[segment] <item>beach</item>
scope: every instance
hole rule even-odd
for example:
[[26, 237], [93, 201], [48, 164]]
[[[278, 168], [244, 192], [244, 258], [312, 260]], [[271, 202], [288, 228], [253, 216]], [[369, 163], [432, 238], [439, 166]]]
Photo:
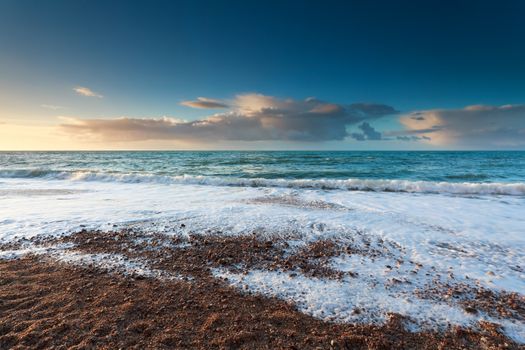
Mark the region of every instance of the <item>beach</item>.
[[257, 1], [177, 0], [143, 1], [0, 0], [0, 350], [51, 349], [121, 349], [416, 350], [525, 350], [525, 1], [361, 1]]
[[[362, 153], [210, 153], [64, 153], [9, 153], [0, 167], [0, 348], [256, 348], [339, 349], [366, 348], [520, 349], [525, 345], [525, 243], [524, 228], [525, 189], [519, 164], [520, 154], [473, 154], [460, 170], [446, 166], [453, 160], [460, 163], [466, 159], [456, 153], [439, 155]], [[431, 156], [432, 173], [413, 166], [419, 162], [427, 167]], [[473, 181], [474, 172], [470, 163], [486, 181]], [[381, 162], [390, 165], [374, 171]], [[352, 167], [354, 177], [346, 176]]]
[[[0, 347], [5, 348], [86, 348], [93, 347], [124, 348], [136, 347], [141, 348], [311, 348], [342, 349], [365, 348], [383, 349], [390, 348], [465, 348], [516, 349], [520, 346], [504, 335], [497, 324], [480, 321], [475, 330], [460, 326], [451, 326], [439, 332], [426, 330], [410, 332], [410, 319], [395, 313], [389, 314], [384, 324], [350, 324], [319, 319], [298, 311], [296, 306], [281, 299], [250, 292], [249, 288], [232, 288], [228, 280], [217, 276], [217, 270], [231, 269], [237, 274], [246, 275], [253, 269], [275, 271], [291, 280], [299, 278], [300, 273], [313, 278], [338, 281], [346, 277], [339, 272], [326, 268], [323, 262], [341, 253], [331, 241], [322, 241], [309, 245], [292, 255], [284, 254], [283, 242], [265, 242], [254, 237], [228, 238], [212, 235], [192, 235], [187, 242], [159, 235], [143, 235], [132, 232], [98, 232], [82, 231], [77, 234], [37, 244], [47, 249], [45, 253], [0, 262], [1, 329]], [[523, 315], [525, 303], [517, 294], [495, 295], [485, 290], [473, 290], [463, 287], [459, 290], [427, 290], [428, 298], [457, 298], [464, 310], [471, 313], [485, 312], [504, 319], [509, 315]], [[351, 312], [357, 315], [368, 311], [355, 308]], [[350, 273], [350, 278], [359, 279], [356, 275]], [[365, 255], [371, 252], [352, 252]]]

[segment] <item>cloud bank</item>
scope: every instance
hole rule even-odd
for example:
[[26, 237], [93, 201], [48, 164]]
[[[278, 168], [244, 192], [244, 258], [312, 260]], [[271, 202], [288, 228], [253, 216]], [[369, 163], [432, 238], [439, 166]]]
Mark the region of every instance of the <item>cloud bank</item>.
[[431, 144], [442, 146], [456, 146], [470, 148], [517, 148], [525, 146], [525, 105], [508, 105], [498, 106], [474, 105], [459, 109], [439, 109], [414, 112], [400, 118], [400, 122], [405, 126], [406, 130], [397, 133], [397, 137], [408, 140], [422, 140]]
[[72, 89], [79, 95], [89, 97], [103, 98], [103, 95], [97, 93], [86, 87], [84, 87], [78, 86]]
[[[202, 120], [188, 121], [165, 117], [156, 119], [146, 118], [90, 119], [70, 119], [61, 125], [62, 129], [71, 134], [111, 141], [171, 140], [209, 142], [225, 140], [234, 141], [269, 141], [273, 140], [314, 142], [342, 140], [352, 135], [347, 130], [348, 126], [361, 123], [360, 127], [367, 140], [378, 140], [382, 135], [374, 130], [367, 121], [397, 113], [393, 107], [380, 104], [366, 104], [360, 103], [348, 105], [329, 103], [312, 98], [303, 100], [283, 99], [257, 94], [238, 95], [232, 103], [231, 110], [225, 113], [216, 114]], [[190, 102], [209, 103], [210, 99], [201, 99]]]
[[[372, 125], [376, 119], [398, 113], [393, 107], [382, 104], [355, 103], [346, 105], [309, 98], [303, 100], [287, 99], [252, 93], [239, 95], [227, 102], [204, 97], [180, 103], [188, 107], [209, 109], [224, 108], [228, 110], [199, 120], [187, 121], [170, 117], [154, 118], [136, 118], [126, 117], [107, 119], [85, 119], [71, 118], [64, 120], [60, 127], [65, 132], [76, 137], [111, 142], [126, 142], [156, 140], [170, 140], [188, 143], [210, 143], [220, 141], [288, 141], [311, 142], [340, 141], [350, 139], [358, 141], [384, 141], [420, 143], [441, 148], [478, 149], [525, 148], [525, 105], [507, 105], [497, 106], [475, 105], [457, 109], [435, 109], [416, 111], [399, 117], [400, 128], [384, 132], [378, 130]], [[79, 93], [88, 96], [97, 94], [88, 89], [89, 93], [83, 90]]]

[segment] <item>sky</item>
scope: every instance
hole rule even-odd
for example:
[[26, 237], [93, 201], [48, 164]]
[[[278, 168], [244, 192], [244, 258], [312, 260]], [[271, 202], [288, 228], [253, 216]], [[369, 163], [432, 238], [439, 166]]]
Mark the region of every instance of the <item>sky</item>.
[[213, 1], [0, 0], [0, 150], [155, 149], [328, 149], [346, 150], [445, 149], [525, 149], [525, 2], [517, 0], [483, 1], [330, 1]]

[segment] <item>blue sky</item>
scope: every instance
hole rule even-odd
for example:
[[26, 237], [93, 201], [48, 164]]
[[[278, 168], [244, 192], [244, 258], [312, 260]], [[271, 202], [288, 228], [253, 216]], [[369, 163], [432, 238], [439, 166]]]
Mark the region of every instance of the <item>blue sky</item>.
[[[73, 139], [87, 147], [155, 147], [157, 134], [145, 132], [152, 138], [110, 140], [102, 132], [97, 145], [93, 145], [97, 132], [86, 120], [103, 119], [109, 122], [116, 118], [158, 119], [165, 116], [191, 122], [219, 113], [239, 114], [238, 96], [259, 94], [276, 98], [266, 108], [275, 108], [275, 101], [290, 99], [303, 102], [309, 97], [348, 109], [348, 115], [356, 112], [348, 105], [362, 103], [391, 106], [397, 113], [391, 115], [351, 118], [347, 121], [348, 137], [314, 141], [279, 132], [257, 144], [269, 149], [273, 146], [292, 148], [305, 140], [307, 148], [463, 148], [523, 148], [520, 133], [513, 134], [509, 143], [504, 145], [503, 129], [525, 129], [522, 105], [525, 101], [525, 2], [519, 1], [219, 1], [48, 1], [2, 0], [0, 6], [0, 120], [5, 125], [21, 126], [56, 128], [56, 137], [65, 137], [74, 129], [67, 127], [73, 118], [82, 137]], [[456, 140], [437, 144], [422, 138], [409, 143], [388, 134], [409, 130], [409, 135], [442, 136], [451, 124], [449, 135], [458, 134], [459, 125], [451, 115], [462, 117], [468, 113], [467, 119], [478, 120], [472, 114], [482, 114], [493, 139], [475, 138], [476, 142]], [[413, 113], [422, 111], [435, 117], [441, 129], [424, 133], [422, 128], [400, 120]], [[180, 105], [184, 101], [194, 101], [199, 97], [223, 101], [230, 109], [200, 109]], [[364, 122], [383, 133], [381, 140], [366, 139], [361, 142], [349, 135], [361, 130]], [[248, 146], [223, 135], [202, 148]], [[157, 146], [178, 148], [176, 131], [172, 140], [165, 135]], [[76, 87], [86, 87], [104, 97], [79, 95], [72, 90]], [[492, 121], [507, 120], [497, 131]], [[306, 112], [295, 104], [291, 113]], [[473, 105], [482, 105], [488, 108], [464, 109]], [[65, 140], [58, 148], [69, 145]]]

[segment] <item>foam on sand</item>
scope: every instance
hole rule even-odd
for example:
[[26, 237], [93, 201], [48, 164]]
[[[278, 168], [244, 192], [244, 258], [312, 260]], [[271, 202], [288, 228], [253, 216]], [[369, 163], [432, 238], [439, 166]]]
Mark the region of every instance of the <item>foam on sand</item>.
[[[71, 233], [82, 229], [107, 231], [125, 228], [185, 237], [192, 234], [253, 235], [267, 240], [278, 239], [287, 241], [291, 250], [318, 240], [329, 240], [362, 250], [375, 249], [383, 253], [375, 260], [359, 256], [340, 256], [330, 261], [331, 267], [339, 271], [356, 271], [359, 278], [346, 277], [341, 281], [317, 279], [301, 275], [293, 277], [288, 272], [253, 270], [244, 276], [228, 270], [216, 270], [215, 275], [227, 278], [235, 286], [247, 285], [248, 290], [293, 301], [304, 311], [318, 317], [346, 322], [383, 322], [388, 312], [398, 312], [415, 319], [414, 327], [441, 327], [447, 323], [472, 325], [481, 318], [489, 320], [491, 316], [480, 313], [476, 315], [466, 313], [456, 305], [440, 301], [415, 298], [415, 289], [430, 283], [437, 276], [453, 275], [455, 283], [464, 283], [485, 288], [496, 293], [505, 291], [523, 294], [525, 287], [525, 196], [455, 196], [440, 194], [375, 191], [364, 192], [335, 189], [289, 187], [304, 180], [283, 181], [284, 186], [227, 186], [210, 183], [199, 184], [195, 176], [176, 184], [171, 177], [166, 185], [155, 178], [148, 182], [139, 176], [137, 181], [90, 180], [77, 174], [79, 178], [54, 181], [40, 177], [26, 178], [6, 178], [2, 180], [3, 194], [0, 198], [0, 243], [20, 242], [35, 236], [46, 237]], [[80, 257], [75, 255], [63, 258], [59, 259], [98, 263], [119, 269], [124, 262], [109, 256]], [[492, 319], [503, 326], [508, 335], [523, 341], [523, 323], [510, 319]], [[426, 273], [409, 274], [414, 264], [421, 264]], [[2, 256], [12, 259], [23, 252], [3, 251]], [[385, 272], [385, 265], [394, 266], [399, 259], [405, 262], [397, 268]], [[392, 277], [404, 283], [385, 288]], [[36, 248], [28, 245], [23, 253], [37, 252]], [[365, 309], [358, 317], [353, 312], [356, 307]], [[46, 195], [26, 195], [32, 191]], [[494, 184], [478, 184], [485, 186], [498, 186]]]
[[248, 273], [234, 273], [221, 269], [215, 269], [213, 274], [217, 277], [226, 279], [230, 284], [244, 290], [272, 297], [277, 297], [295, 303], [300, 310], [314, 317], [328, 321], [370, 324], [383, 324], [387, 319], [389, 313], [396, 313], [408, 318], [405, 326], [414, 331], [425, 329], [439, 329], [443, 330], [454, 325], [459, 325], [476, 329], [478, 321], [489, 321], [502, 325], [504, 333], [518, 343], [525, 343], [525, 323], [518, 320], [495, 319], [482, 313], [474, 314], [469, 313], [457, 306], [431, 300], [416, 298], [413, 294], [385, 289], [385, 284], [375, 284], [372, 289], [367, 278], [357, 278], [347, 277], [339, 281], [308, 277], [296, 273], [292, 274], [281, 271], [273, 271], [253, 270]]

